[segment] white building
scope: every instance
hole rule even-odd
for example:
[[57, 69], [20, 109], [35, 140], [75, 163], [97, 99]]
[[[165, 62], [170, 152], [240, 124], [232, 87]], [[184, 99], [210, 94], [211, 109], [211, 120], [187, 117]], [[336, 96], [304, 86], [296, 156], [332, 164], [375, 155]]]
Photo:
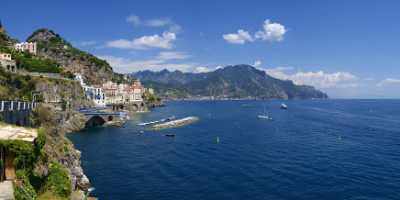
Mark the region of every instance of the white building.
[[108, 82], [103, 84], [102, 88], [107, 98], [106, 99], [106, 103], [107, 105], [114, 104], [125, 104], [142, 102], [143, 98], [142, 97], [145, 91], [140, 82], [141, 81], [134, 81], [132, 85], [124, 84], [117, 84], [110, 81]]
[[23, 43], [18, 43], [14, 46], [16, 50], [23, 51], [27, 51], [32, 54], [36, 55], [37, 51], [37, 46], [36, 42], [21, 42]]
[[4, 68], [7, 71], [12, 72], [16, 72], [17, 70], [16, 62], [11, 58], [11, 54], [5, 53], [0, 53], [0, 66]]
[[79, 74], [75, 74], [75, 79], [80, 82], [80, 84], [84, 91], [86, 98], [93, 101], [97, 107], [105, 107], [106, 105], [106, 96], [104, 93], [102, 88], [98, 86], [90, 86], [85, 83], [82, 76]]

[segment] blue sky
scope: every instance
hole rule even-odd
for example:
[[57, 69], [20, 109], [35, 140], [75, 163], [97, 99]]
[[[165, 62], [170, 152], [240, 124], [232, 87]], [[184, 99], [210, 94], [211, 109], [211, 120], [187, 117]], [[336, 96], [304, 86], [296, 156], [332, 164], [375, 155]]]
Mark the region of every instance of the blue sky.
[[46, 27], [54, 30], [76, 46], [108, 60], [115, 70], [121, 72], [129, 72], [146, 69], [159, 70], [163, 68], [197, 72], [213, 70], [222, 66], [242, 63], [255, 65], [273, 76], [284, 79], [290, 79], [299, 84], [310, 84], [328, 93], [331, 97], [346, 98], [400, 98], [399, 42], [400, 28], [397, 21], [400, 17], [400, 2], [388, 0], [382, 1], [363, 1], [359, 0], [347, 1], [289, 1], [268, 1], [264, 0], [242, 1], [213, 0], [193, 1], [176, 0], [162, 1], [86, 1], [29, 1], [3, 0], [0, 9], [0, 17], [9, 34], [23, 41], [36, 29]]

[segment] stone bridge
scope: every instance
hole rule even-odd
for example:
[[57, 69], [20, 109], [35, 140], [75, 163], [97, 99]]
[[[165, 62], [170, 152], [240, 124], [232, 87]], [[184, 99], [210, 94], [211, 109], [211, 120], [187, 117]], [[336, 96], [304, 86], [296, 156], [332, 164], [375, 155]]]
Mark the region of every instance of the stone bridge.
[[140, 112], [147, 111], [147, 105], [142, 101], [137, 101], [139, 102], [120, 103], [116, 103], [108, 105], [110, 108], [111, 106], [113, 111], [127, 110], [136, 112]]
[[30, 126], [31, 124], [30, 119], [30, 115], [32, 111], [37, 105], [38, 104], [34, 102], [18, 101], [1, 101], [0, 104], [0, 116], [2, 120], [3, 121], [10, 124], [13, 124], [21, 126]]
[[126, 114], [125, 112], [111, 112], [98, 110], [94, 109], [89, 109], [91, 110], [80, 110], [79, 112], [83, 114], [86, 117], [86, 121], [85, 126], [88, 127], [92, 127], [104, 125], [106, 122], [110, 122], [121, 121], [125, 119], [127, 115]]

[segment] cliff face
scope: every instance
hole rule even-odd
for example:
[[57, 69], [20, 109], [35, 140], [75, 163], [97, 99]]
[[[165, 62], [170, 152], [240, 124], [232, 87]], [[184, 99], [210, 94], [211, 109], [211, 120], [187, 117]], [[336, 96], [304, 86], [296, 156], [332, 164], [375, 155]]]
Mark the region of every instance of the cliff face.
[[106, 81], [111, 80], [117, 81], [122, 79], [122, 75], [113, 72], [112, 68], [107, 62], [96, 57], [89, 53], [80, 50], [74, 47], [62, 37], [51, 30], [47, 29], [39, 29], [29, 36], [27, 40], [29, 42], [37, 42], [37, 46], [38, 56], [45, 58], [51, 59], [59, 63], [62, 68], [67, 71], [74, 73], [78, 73], [83, 74], [87, 81], [91, 84], [99, 84]]
[[183, 73], [179, 71], [171, 72], [164, 70], [159, 72], [145, 71], [135, 73], [131, 75], [140, 79], [146, 87], [150, 87], [155, 88], [157, 93], [164, 97], [175, 98], [187, 98], [199, 96], [210, 96], [218, 98], [249, 98], [247, 97], [270, 99], [270, 98], [285, 99], [299, 99], [322, 98], [327, 98], [326, 94], [310, 86], [305, 86], [295, 85], [292, 81], [280, 80], [267, 75], [264, 71], [259, 70], [249, 65], [236, 65], [226, 67], [212, 72], [195, 74], [193, 73]]
[[89, 101], [85, 98], [83, 89], [77, 81], [62, 80], [39, 78], [35, 85], [35, 91], [40, 93], [43, 98], [43, 102], [62, 103], [72, 109], [77, 109], [82, 107], [86, 107], [93, 106], [93, 102]]

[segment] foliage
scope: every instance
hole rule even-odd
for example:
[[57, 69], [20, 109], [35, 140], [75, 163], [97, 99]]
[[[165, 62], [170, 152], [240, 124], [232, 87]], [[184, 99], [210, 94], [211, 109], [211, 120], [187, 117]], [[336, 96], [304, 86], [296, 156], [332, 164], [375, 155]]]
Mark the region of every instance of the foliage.
[[14, 186], [15, 191], [14, 194], [16, 200], [29, 200], [36, 199], [37, 195], [36, 191], [30, 183], [28, 173], [24, 170], [17, 170], [16, 175], [18, 179], [18, 180]]
[[32, 98], [32, 91], [34, 91], [36, 82], [31, 76], [26, 75], [26, 76], [14, 74], [4, 71], [1, 67], [0, 69], [0, 98], [6, 100], [23, 99], [27, 100], [31, 100]]
[[38, 129], [38, 136], [36, 140], [35, 139], [35, 144], [33, 144], [29, 142], [18, 140], [0, 140], [0, 147], [6, 148], [9, 151], [15, 155], [14, 162], [14, 164], [17, 169], [21, 169], [28, 170], [33, 169], [34, 163], [39, 159], [37, 158], [43, 157], [44, 151], [43, 153], [43, 148], [45, 144], [46, 140], [45, 131], [43, 128], [39, 128], [41, 129]]
[[72, 72], [68, 71], [62, 71], [61, 74], [63, 77], [70, 79], [74, 79], [75, 77], [75, 76]]
[[46, 131], [44, 127], [40, 127], [38, 130], [38, 136], [35, 140], [35, 154], [38, 156], [43, 157], [45, 156], [44, 147], [45, 143], [46, 145]]
[[67, 197], [71, 194], [72, 190], [72, 188], [70, 180], [66, 169], [63, 165], [54, 162], [50, 164], [49, 169], [49, 174], [46, 180], [45, 186], [45, 190], [47, 191], [51, 191], [55, 194], [61, 197]]
[[17, 66], [31, 72], [50, 73], [59, 73], [63, 70], [62, 69], [55, 61], [48, 59], [40, 58], [33, 55], [27, 52], [13, 51], [12, 50], [12, 55], [13, 59], [15, 59], [17, 63]]
[[66, 200], [69, 198], [60, 197], [55, 194], [54, 193], [50, 191], [47, 191], [43, 193], [38, 196], [37, 200]]
[[10, 151], [11, 152], [15, 154], [14, 164], [18, 170], [19, 169], [32, 168], [34, 161], [35, 163], [36, 157], [34, 153], [34, 145], [28, 142], [17, 140], [3, 140], [1, 141], [0, 142], [0, 147], [4, 147]]
[[48, 127], [52, 126], [56, 124], [56, 118], [55, 114], [48, 106], [41, 104], [38, 105], [33, 111], [31, 116], [31, 120], [35, 126], [41, 126]]
[[153, 94], [148, 91], [146, 91], [143, 95], [143, 99], [148, 103], [158, 103], [162, 100], [160, 98]]

